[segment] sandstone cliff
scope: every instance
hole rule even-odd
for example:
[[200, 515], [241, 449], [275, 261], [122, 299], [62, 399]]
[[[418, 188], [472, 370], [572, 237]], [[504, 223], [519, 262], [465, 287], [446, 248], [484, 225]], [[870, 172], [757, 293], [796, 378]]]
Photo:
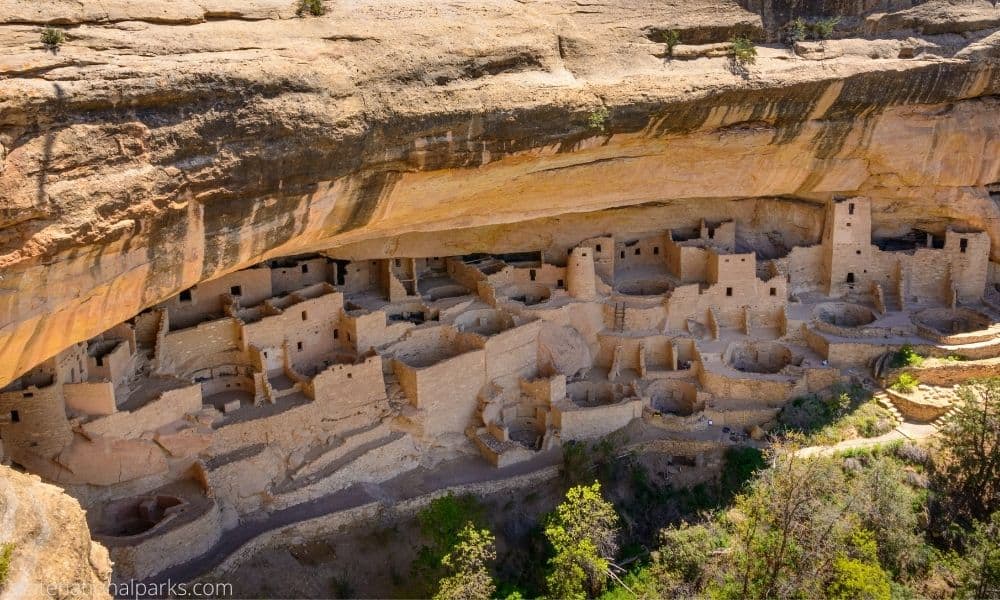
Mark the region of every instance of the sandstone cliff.
[[65, 494], [61, 488], [40, 482], [39, 477], [16, 472], [0, 465], [0, 519], [3, 535], [0, 541], [11, 549], [8, 574], [0, 590], [2, 598], [54, 598], [71, 599], [110, 598], [109, 589], [111, 566], [106, 548], [92, 541], [80, 504]]
[[[942, 230], [950, 224], [982, 228], [992, 235], [994, 261], [1000, 261], [1000, 12], [987, 0], [908, 2], [881, 0], [790, 3], [780, 0], [664, 2], [644, 0], [499, 0], [415, 3], [401, 0], [329, 1], [322, 17], [298, 17], [292, 0], [189, 0], [151, 3], [0, 0], [0, 385], [75, 341], [83, 340], [198, 282], [273, 256], [330, 249], [339, 256], [433, 255], [548, 247], [551, 220], [629, 206], [635, 227], [642, 227], [642, 209], [710, 204], [722, 212], [744, 211], [760, 221], [781, 221], [785, 206], [824, 202], [837, 193], [871, 196], [878, 231]], [[833, 41], [799, 43], [794, 51], [778, 43], [784, 23], [795, 16], [841, 15]], [[719, 46], [738, 31], [760, 42], [758, 62], [745, 70], [732, 65]], [[43, 48], [38, 36], [45, 23], [64, 27], [67, 40], [56, 52]], [[679, 30], [682, 44], [670, 60], [659, 33]], [[607, 121], [594, 128], [590, 116], [608, 110]], [[810, 229], [808, 218], [793, 220], [794, 227]]]

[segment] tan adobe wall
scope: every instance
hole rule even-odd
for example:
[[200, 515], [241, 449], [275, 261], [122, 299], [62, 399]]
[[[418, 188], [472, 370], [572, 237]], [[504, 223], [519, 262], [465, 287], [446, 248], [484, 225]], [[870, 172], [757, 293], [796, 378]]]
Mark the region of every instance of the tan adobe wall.
[[570, 296], [584, 300], [591, 300], [596, 297], [597, 285], [597, 276], [595, 268], [594, 253], [593, 248], [574, 248], [570, 254], [564, 276], [566, 288]]
[[606, 283], [613, 283], [615, 266], [615, 242], [613, 237], [609, 236], [603, 236], [588, 239], [580, 243], [577, 247], [584, 247], [593, 249], [593, 256], [595, 272], [598, 277]]
[[947, 251], [942, 250], [920, 248], [911, 256], [903, 255], [900, 259], [904, 267], [906, 286], [906, 298], [911, 301], [931, 300], [939, 302], [945, 302], [949, 295], [949, 268]]
[[236, 319], [227, 317], [218, 320], [201, 323], [194, 327], [167, 333], [158, 349], [157, 355], [160, 360], [161, 371], [174, 373], [180, 376], [185, 376], [198, 370], [217, 365], [247, 362], [240, 334], [240, 324]]
[[17, 461], [26, 453], [32, 453], [48, 458], [58, 453], [72, 438], [71, 428], [67, 419], [62, 386], [58, 384], [40, 388], [30, 387], [23, 390], [0, 393], [0, 437], [3, 441], [5, 453]]
[[633, 243], [617, 242], [615, 246], [615, 272], [620, 272], [624, 270], [653, 266], [667, 268], [667, 254], [666, 250], [669, 239], [665, 232], [664, 234], [652, 236], [642, 238]]
[[720, 254], [709, 251], [706, 278], [707, 283], [715, 283], [726, 282], [734, 286], [747, 286], [752, 287], [757, 279], [756, 274], [756, 258], [755, 253], [727, 254]]
[[538, 354], [538, 336], [543, 322], [539, 320], [522, 325], [487, 338], [484, 349], [485, 357], [486, 380], [501, 385], [515, 385], [519, 379], [533, 376], [537, 370]]
[[552, 406], [552, 425], [560, 431], [560, 437], [563, 441], [578, 440], [588, 440], [602, 437], [630, 423], [633, 419], [641, 417], [643, 404], [641, 399], [636, 398], [622, 401], [616, 404], [583, 408], [577, 406], [567, 399]]
[[119, 386], [130, 371], [132, 355], [131, 350], [127, 341], [122, 341], [110, 352], [100, 357], [87, 356], [87, 370], [90, 379], [107, 379], [115, 386]]
[[949, 406], [945, 404], [931, 404], [923, 403], [887, 388], [883, 390], [890, 398], [892, 403], [907, 420], [911, 420], [919, 422], [931, 422], [945, 414], [949, 410]]
[[161, 313], [157, 310], [151, 310], [138, 314], [135, 318], [134, 331], [137, 344], [146, 347], [152, 347], [155, 343], [157, 332], [159, 326]]
[[480, 281], [486, 281], [487, 277], [473, 265], [468, 265], [457, 258], [447, 258], [445, 262], [448, 274], [458, 284], [475, 291]]
[[557, 375], [549, 377], [527, 380], [522, 380], [519, 385], [522, 392], [535, 400], [537, 404], [547, 405], [566, 397], [566, 379], [565, 375]]
[[485, 383], [486, 368], [484, 350], [476, 350], [459, 355], [430, 366], [416, 370], [416, 390], [417, 406], [425, 410], [424, 431], [427, 435], [450, 432], [462, 432], [471, 424], [478, 405], [478, 395]]
[[778, 272], [786, 277], [789, 294], [798, 294], [819, 289], [822, 285], [824, 247], [819, 245], [805, 247], [801, 246], [793, 247], [787, 256], [773, 261]]
[[120, 411], [94, 420], [82, 425], [83, 430], [90, 435], [124, 438], [138, 438], [145, 432], [153, 431], [164, 425], [182, 419], [185, 414], [196, 412], [202, 408], [202, 398], [201, 387], [198, 383], [183, 387], [165, 391], [156, 399], [133, 411]]
[[191, 297], [191, 301], [182, 301], [179, 294], [160, 304], [156, 307], [169, 309], [172, 330], [190, 327], [212, 316], [219, 316], [223, 313], [222, 295], [231, 293], [236, 286], [240, 287], [239, 301], [242, 306], [253, 306], [274, 295], [272, 291], [270, 269], [266, 267], [259, 267], [233, 272], [213, 280], [200, 283], [189, 290]]
[[951, 282], [958, 292], [959, 302], [973, 302], [981, 298], [988, 279], [989, 261], [991, 243], [988, 234], [984, 232], [970, 233], [959, 233], [949, 229], [945, 234], [945, 251], [949, 256]]
[[243, 342], [245, 346], [252, 345], [262, 348], [278, 348], [287, 343], [290, 362], [295, 369], [304, 372], [322, 365], [323, 359], [335, 354], [339, 350], [352, 349], [345, 337], [342, 341], [339, 330], [335, 338], [334, 330], [338, 329], [344, 302], [343, 293], [336, 292], [305, 300], [286, 307], [281, 314], [264, 317], [259, 321], [243, 325]]
[[496, 286], [500, 286], [512, 283], [539, 283], [555, 287], [562, 287], [566, 286], [567, 268], [548, 264], [543, 264], [537, 267], [523, 267], [507, 266], [498, 273], [488, 276], [488, 280]]
[[88, 357], [86, 353], [86, 343], [79, 343], [71, 346], [56, 355], [55, 360], [55, 374], [56, 380], [65, 383], [79, 383], [87, 380], [87, 363]]
[[338, 287], [346, 294], [358, 293], [369, 289], [373, 287], [377, 284], [378, 274], [378, 261], [352, 261], [344, 268], [343, 275], [344, 283]]
[[316, 402], [335, 404], [337, 412], [345, 412], [359, 409], [385, 397], [382, 358], [376, 355], [365, 359], [361, 364], [335, 364], [323, 370], [313, 378], [312, 383]]
[[145, 537], [142, 541], [134, 545], [117, 545], [107, 544], [114, 567], [116, 580], [123, 581], [131, 579], [142, 580], [150, 577], [170, 567], [201, 555], [211, 549], [218, 541], [224, 529], [220, 512], [214, 502], [207, 511], [192, 521], [167, 530], [158, 535]]
[[216, 394], [228, 391], [238, 390], [246, 392], [257, 396], [256, 382], [252, 370], [248, 367], [241, 367], [241, 370], [245, 369], [249, 371], [249, 375], [227, 375], [219, 374], [200, 381], [196, 380], [200, 385], [203, 398], [208, 398]]
[[728, 426], [734, 428], [743, 429], [753, 425], [761, 425], [769, 421], [773, 420], [781, 409], [777, 408], [744, 409], [724, 410], [719, 410], [715, 408], [707, 408], [704, 412], [704, 417], [712, 420], [714, 426]]
[[646, 368], [652, 370], [662, 370], [669, 369], [672, 364], [672, 338], [661, 335], [653, 335], [641, 337], [610, 335], [598, 335], [599, 350], [595, 358], [595, 365], [610, 369], [617, 346], [622, 346], [621, 361], [620, 368], [639, 370], [639, 346], [645, 346], [645, 360]]
[[223, 512], [230, 508], [240, 514], [247, 514], [263, 508], [266, 498], [265, 492], [274, 482], [284, 478], [286, 471], [285, 457], [279, 447], [265, 446], [259, 452], [243, 459], [230, 462], [209, 470], [207, 476], [212, 495]]
[[716, 396], [715, 409], [727, 409], [731, 407], [746, 407], [749, 403], [763, 407], [780, 407], [791, 398], [807, 393], [805, 376], [798, 380], [782, 375], [746, 374], [725, 367], [717, 370], [702, 369], [697, 376], [704, 390]]
[[[295, 291], [307, 286], [326, 281], [331, 281], [334, 274], [334, 263], [328, 263], [326, 259], [321, 257], [312, 259], [296, 261], [294, 265], [286, 267], [282, 266], [270, 268], [272, 296]], [[243, 301], [244, 305], [249, 306], [253, 304]]]
[[[1000, 357], [974, 361], [948, 361], [937, 359], [926, 359], [919, 369], [911, 367], [903, 370], [911, 373], [918, 378], [921, 383], [936, 386], [952, 386], [964, 384], [972, 379], [1000, 376]], [[894, 379], [895, 373], [887, 378]]]
[[355, 347], [360, 354], [371, 348], [376, 348], [394, 342], [400, 338], [409, 330], [416, 326], [412, 323], [403, 321], [387, 324], [386, 314], [382, 311], [373, 311], [373, 312], [356, 315], [345, 315], [340, 325], [346, 333], [339, 333], [347, 339], [340, 340]]
[[66, 384], [63, 388], [63, 392], [66, 408], [78, 414], [89, 415], [109, 415], [117, 411], [114, 387], [110, 381], [98, 381], [73, 384]]

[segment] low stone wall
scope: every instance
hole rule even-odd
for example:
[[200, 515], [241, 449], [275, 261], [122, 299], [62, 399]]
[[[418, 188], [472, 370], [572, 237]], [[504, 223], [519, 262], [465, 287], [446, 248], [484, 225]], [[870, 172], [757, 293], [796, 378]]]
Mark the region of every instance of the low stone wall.
[[[921, 383], [936, 386], [951, 386], [963, 384], [971, 379], [991, 377], [1000, 377], [1000, 357], [975, 361], [943, 361], [935, 359], [929, 359], [920, 367], [909, 367], [902, 370], [916, 376]], [[898, 374], [894, 372], [888, 375], [888, 379], [893, 379]]]
[[213, 502], [206, 512], [191, 521], [145, 539], [133, 545], [118, 545], [108, 544], [110, 555], [114, 565], [114, 577], [115, 581], [140, 580], [147, 579], [168, 568], [194, 558], [208, 551], [219, 541], [223, 528], [221, 514], [217, 505]]
[[892, 402], [900, 412], [906, 419], [921, 422], [931, 422], [943, 415], [949, 410], [950, 406], [945, 406], [933, 404], [926, 404], [898, 393], [886, 388], [885, 393], [890, 397]]
[[568, 400], [558, 403], [552, 407], [553, 426], [559, 430], [561, 439], [565, 441], [574, 440], [587, 440], [601, 437], [623, 427], [636, 418], [641, 418], [643, 403], [640, 398], [624, 400], [615, 404], [590, 407], [579, 407]]
[[536, 486], [558, 477], [561, 471], [561, 465], [552, 465], [524, 475], [503, 479], [452, 486], [393, 504], [385, 504], [381, 501], [376, 501], [264, 532], [244, 544], [227, 557], [213, 572], [214, 576], [221, 577], [237, 568], [254, 555], [268, 546], [296, 544], [320, 537], [334, 534], [343, 528], [354, 525], [397, 520], [414, 515], [434, 500], [450, 493], [457, 495], [469, 494], [480, 497], [501, 493], [511, 490]]
[[747, 409], [739, 410], [720, 410], [712, 408], [707, 408], [704, 413], [707, 418], [712, 419], [714, 425], [727, 426], [734, 428], [745, 428], [754, 425], [761, 425], [776, 418], [780, 408]]
[[201, 384], [192, 384], [187, 386], [165, 391], [155, 400], [134, 411], [122, 411], [85, 423], [82, 427], [86, 434], [109, 437], [136, 438], [145, 432], [152, 431], [166, 424], [180, 419], [187, 413], [196, 412], [202, 408]]

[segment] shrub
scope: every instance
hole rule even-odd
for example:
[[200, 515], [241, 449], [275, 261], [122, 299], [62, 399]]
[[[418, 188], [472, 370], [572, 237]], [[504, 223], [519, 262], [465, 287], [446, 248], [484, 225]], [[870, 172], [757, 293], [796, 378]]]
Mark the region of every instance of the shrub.
[[785, 30], [785, 40], [788, 45], [792, 45], [797, 42], [804, 41], [807, 37], [807, 24], [801, 17], [797, 17], [786, 25]]
[[810, 28], [814, 38], [820, 40], [827, 39], [833, 32], [840, 20], [839, 16], [821, 19], [813, 23]]
[[730, 51], [730, 55], [733, 60], [741, 66], [745, 66], [756, 62], [757, 51], [755, 45], [749, 37], [741, 35], [737, 35], [730, 40], [731, 46]]
[[307, 13], [317, 17], [325, 14], [324, 0], [300, 0], [298, 12], [300, 16]]
[[496, 559], [495, 538], [489, 530], [476, 528], [470, 522], [459, 532], [455, 548], [442, 558], [442, 566], [451, 573], [440, 582], [438, 592], [434, 595], [434, 600], [489, 600], [497, 589], [488, 569]]
[[900, 393], [910, 393], [914, 391], [919, 383], [919, 381], [916, 377], [909, 373], [901, 373], [895, 382], [889, 387], [893, 390]]
[[48, 47], [57, 47], [63, 44], [65, 40], [65, 35], [62, 30], [51, 27], [45, 27], [41, 33], [41, 42]]
[[609, 117], [609, 112], [607, 108], [601, 107], [591, 112], [588, 117], [588, 127], [593, 130], [598, 130], [602, 132], [606, 131], [606, 124]]
[[908, 366], [919, 367], [923, 362], [924, 358], [915, 352], [910, 344], [907, 344], [902, 346], [898, 352], [894, 356], [891, 365], [894, 368], [900, 368]]
[[608, 576], [610, 561], [617, 551], [618, 517], [612, 504], [602, 497], [600, 484], [595, 483], [590, 486], [575, 486], [567, 492], [566, 499], [546, 521], [545, 534], [555, 552], [549, 562], [550, 571], [546, 581], [550, 594], [560, 598], [583, 598], [600, 594], [603, 590]]
[[0, 591], [2, 591], [5, 587], [10, 574], [10, 569], [13, 552], [15, 548], [15, 544], [11, 542], [0, 544]]
[[674, 48], [680, 43], [680, 34], [675, 30], [666, 30], [661, 33], [661, 40], [666, 44], [668, 57], [673, 57]]

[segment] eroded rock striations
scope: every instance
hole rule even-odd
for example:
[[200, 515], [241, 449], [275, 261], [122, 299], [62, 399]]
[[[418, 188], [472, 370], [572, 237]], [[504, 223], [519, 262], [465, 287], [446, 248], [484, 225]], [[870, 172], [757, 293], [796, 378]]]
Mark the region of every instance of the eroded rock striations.
[[[947, 387], [955, 378], [996, 369], [1000, 280], [1000, 13], [989, 1], [898, 3], [788, 2], [691, 2], [680, 8], [638, 0], [462, 3], [328, 2], [325, 16], [303, 17], [285, 0], [79, 3], [0, 0], [0, 388], [1, 456], [64, 486], [88, 508], [91, 526], [112, 549], [118, 579], [197, 575], [185, 565], [210, 566], [235, 532], [308, 517], [317, 506], [349, 508], [371, 498], [347, 486], [391, 482], [407, 471], [449, 460], [453, 477], [482, 455], [498, 467], [534, 461], [564, 441], [595, 438], [638, 419], [665, 432], [703, 430], [712, 421], [759, 430], [790, 398], [854, 378], [885, 377], [887, 353], [909, 344], [932, 356], [968, 358], [960, 367], [929, 362], [933, 388], [895, 401], [925, 421], [947, 410]], [[795, 17], [840, 19], [831, 39], [788, 42], [785, 24]], [[757, 41], [757, 61], [744, 65], [727, 56], [733, 34]], [[65, 43], [50, 49], [38, 40], [44, 24], [64, 29]], [[662, 34], [677, 30], [682, 44], [668, 50]]]

